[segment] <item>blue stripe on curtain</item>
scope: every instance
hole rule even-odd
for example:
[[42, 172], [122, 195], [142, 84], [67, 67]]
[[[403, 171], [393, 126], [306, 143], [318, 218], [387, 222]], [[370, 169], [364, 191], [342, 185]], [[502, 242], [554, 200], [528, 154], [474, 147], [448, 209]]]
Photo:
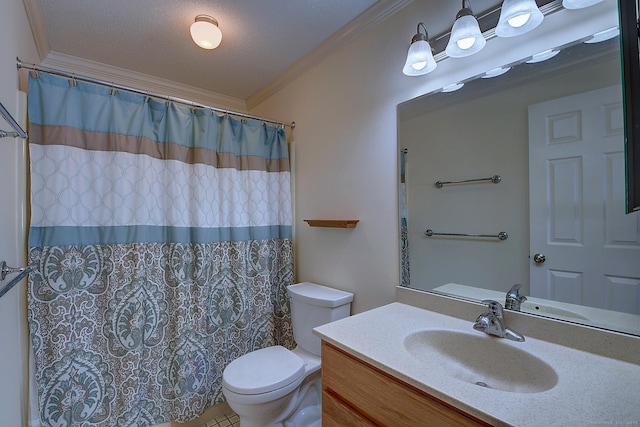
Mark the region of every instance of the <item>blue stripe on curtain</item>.
[[30, 76], [28, 106], [30, 123], [31, 211], [29, 238], [29, 325], [35, 360], [40, 419], [45, 427], [148, 427], [172, 420], [185, 422], [201, 415], [210, 406], [223, 402], [222, 373], [228, 363], [247, 352], [273, 345], [294, 346], [286, 287], [293, 282], [293, 259], [291, 195], [287, 140], [285, 130], [256, 121], [244, 121], [153, 100], [140, 95], [80, 82], [75, 83], [41, 72], [37, 78]]
[[292, 226], [274, 225], [273, 226], [255, 227], [194, 228], [178, 227], [146, 226], [87, 227], [68, 227], [64, 226], [52, 227], [31, 227], [29, 237], [29, 246], [101, 245], [166, 242], [167, 243], [200, 243], [230, 241], [264, 240], [277, 238], [292, 239]]
[[[288, 159], [288, 145], [279, 143], [282, 138], [286, 138], [284, 129], [274, 126], [266, 126], [259, 120], [240, 120], [227, 116], [219, 116], [208, 109], [189, 108], [120, 90], [113, 96], [110, 88], [78, 81], [71, 87], [68, 80], [50, 74], [40, 73], [37, 79], [32, 79], [29, 88], [30, 107], [29, 112], [29, 121], [34, 124], [56, 126], [68, 126], [88, 131], [131, 135], [148, 138], [161, 143], [173, 143], [195, 148], [204, 148], [223, 153], [233, 153], [239, 156], [259, 156], [268, 159]], [[46, 87], [47, 95], [41, 92]]]

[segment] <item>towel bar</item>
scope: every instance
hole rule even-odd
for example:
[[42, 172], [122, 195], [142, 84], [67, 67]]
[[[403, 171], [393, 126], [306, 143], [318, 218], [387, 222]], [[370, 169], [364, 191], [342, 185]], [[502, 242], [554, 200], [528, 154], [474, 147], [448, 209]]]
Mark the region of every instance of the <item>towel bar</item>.
[[444, 185], [453, 184], [472, 183], [477, 182], [490, 181], [495, 184], [500, 183], [502, 179], [500, 175], [495, 175], [488, 178], [472, 179], [456, 181], [438, 181], [434, 183], [436, 188], [442, 188]]
[[434, 236], [451, 236], [474, 237], [478, 237], [497, 238], [500, 240], [505, 240], [508, 238], [508, 234], [505, 232], [500, 232], [496, 235], [485, 234], [471, 233], [435, 233], [430, 229], [426, 229], [425, 235], [429, 237]]

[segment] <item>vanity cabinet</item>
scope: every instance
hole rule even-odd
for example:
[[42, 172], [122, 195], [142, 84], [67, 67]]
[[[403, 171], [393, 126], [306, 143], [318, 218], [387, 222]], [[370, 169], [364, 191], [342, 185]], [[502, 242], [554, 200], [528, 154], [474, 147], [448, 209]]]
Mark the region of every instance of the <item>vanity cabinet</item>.
[[322, 348], [322, 427], [345, 426], [486, 426], [490, 425], [467, 414], [410, 385], [323, 341]]

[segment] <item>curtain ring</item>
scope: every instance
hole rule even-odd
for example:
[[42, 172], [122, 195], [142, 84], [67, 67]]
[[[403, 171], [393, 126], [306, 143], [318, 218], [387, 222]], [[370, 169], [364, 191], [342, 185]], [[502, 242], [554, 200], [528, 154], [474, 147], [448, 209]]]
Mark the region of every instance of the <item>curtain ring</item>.
[[31, 77], [35, 79], [39, 78], [39, 74], [38, 74], [37, 70], [30, 70], [29, 73]]

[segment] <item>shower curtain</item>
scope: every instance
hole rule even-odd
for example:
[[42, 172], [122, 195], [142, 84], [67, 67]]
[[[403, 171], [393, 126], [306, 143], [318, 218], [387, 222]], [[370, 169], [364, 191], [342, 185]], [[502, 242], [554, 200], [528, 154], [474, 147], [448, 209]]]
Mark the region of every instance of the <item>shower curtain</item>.
[[399, 190], [400, 208], [399, 206], [400, 214], [401, 248], [401, 286], [406, 287], [410, 286], [409, 240], [408, 235], [407, 208], [407, 187], [406, 183], [407, 175], [407, 158], [408, 150], [403, 148], [400, 152], [400, 186]]
[[227, 363], [247, 352], [270, 345], [294, 346], [286, 288], [293, 280], [290, 175], [286, 135], [284, 129], [252, 120], [240, 120], [208, 110], [184, 107], [138, 94], [39, 72], [30, 76], [28, 101], [31, 169], [31, 222], [29, 234], [29, 260], [34, 269], [29, 278], [29, 317], [41, 422], [47, 426], [148, 426], [171, 420], [183, 422], [201, 415], [206, 408], [222, 401], [221, 374]]

